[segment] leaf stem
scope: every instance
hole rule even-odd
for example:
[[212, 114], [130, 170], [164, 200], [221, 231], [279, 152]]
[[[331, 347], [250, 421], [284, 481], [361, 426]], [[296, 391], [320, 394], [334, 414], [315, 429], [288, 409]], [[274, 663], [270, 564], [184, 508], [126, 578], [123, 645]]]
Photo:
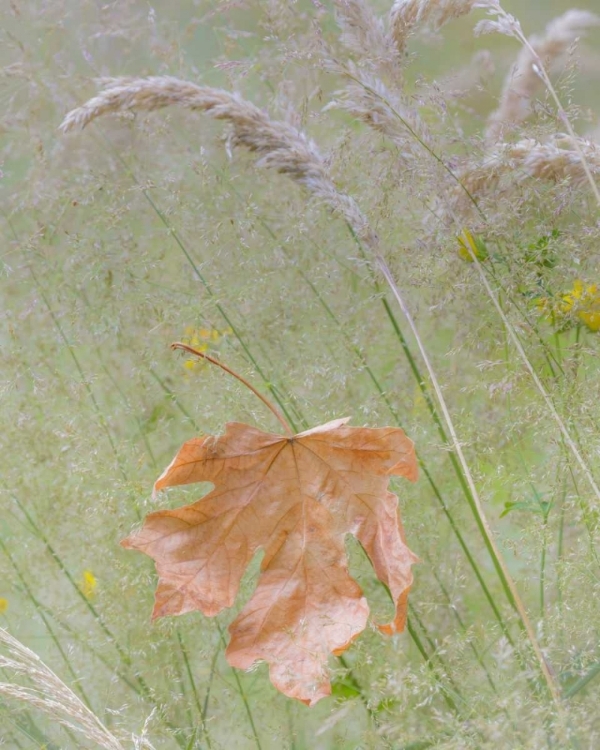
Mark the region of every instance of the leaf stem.
[[204, 359], [217, 366], [237, 379], [261, 400], [274, 415], [283, 427], [286, 433], [290, 436], [294, 434], [291, 428], [274, 405], [243, 377], [221, 362], [207, 354], [199, 351], [181, 342], [176, 342], [170, 345], [173, 350], [180, 349], [200, 358]]

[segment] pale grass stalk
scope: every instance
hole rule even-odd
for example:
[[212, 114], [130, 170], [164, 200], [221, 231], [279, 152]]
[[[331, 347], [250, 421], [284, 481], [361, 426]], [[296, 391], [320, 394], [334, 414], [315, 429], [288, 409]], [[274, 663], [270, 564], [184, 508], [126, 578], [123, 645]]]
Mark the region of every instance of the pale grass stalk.
[[156, 707], [154, 707], [146, 719], [140, 735], [133, 735], [131, 737], [135, 750], [155, 750], [149, 739], [148, 736], [150, 725], [158, 711]]
[[571, 436], [564, 422], [555, 407], [548, 393], [542, 383], [524, 349], [513, 327], [502, 308], [492, 288], [479, 260], [469, 247], [470, 255], [477, 268], [480, 277], [488, 295], [492, 301], [496, 310], [501, 318], [510, 338], [518, 352], [536, 387], [540, 393], [548, 409], [556, 423], [564, 439], [589, 483], [591, 488], [600, 504], [600, 490], [594, 478], [592, 473]]
[[490, 115], [486, 135], [486, 141], [491, 144], [503, 139], [508, 128], [524, 121], [530, 115], [532, 98], [544, 81], [538, 68], [542, 60], [547, 69], [562, 59], [576, 41], [589, 27], [600, 23], [600, 18], [591, 12], [572, 9], [550, 22], [542, 36], [533, 35], [522, 48], [515, 63], [505, 81], [498, 108]]
[[[572, 126], [569, 118], [560, 101], [556, 92], [544, 67], [538, 57], [537, 66], [540, 74], [557, 107], [561, 121], [564, 123], [571, 138], [575, 149], [580, 157], [581, 163], [599, 208], [600, 206], [600, 191], [596, 182], [594, 179], [584, 151], [581, 146], [580, 141]], [[523, 36], [523, 43], [527, 45], [527, 40]]]
[[440, 385], [416, 325], [385, 260], [379, 253], [375, 253], [375, 260], [402, 311], [413, 334], [431, 380], [432, 385], [452, 441], [452, 445], [458, 457], [487, 540], [501, 569], [514, 601], [515, 606], [528, 637], [553, 700], [558, 704], [560, 700], [560, 692], [554, 677], [545, 660], [529, 617], [501, 553], [497, 546], [474, 481], [459, 440]]
[[560, 101], [542, 61], [538, 54], [524, 34], [518, 21], [501, 7], [499, 0], [480, 0], [475, 7], [486, 9], [490, 15], [496, 16], [496, 21], [486, 20], [479, 23], [475, 29], [476, 33], [498, 32], [518, 39], [531, 55], [533, 70], [541, 79], [546, 86], [556, 106], [561, 121], [565, 126], [581, 161], [581, 165], [598, 205], [600, 206], [600, 191], [595, 181], [583, 150], [569, 118]]
[[499, 551], [495, 545], [485, 515], [436, 377], [422, 342], [386, 263], [378, 251], [379, 239], [351, 197], [337, 190], [316, 147], [304, 134], [287, 124], [271, 120], [266, 113], [237, 96], [222, 90], [198, 86], [171, 78], [152, 78], [148, 79], [110, 79], [105, 82], [106, 87], [99, 95], [68, 114], [62, 125], [63, 132], [78, 126], [83, 127], [100, 115], [134, 109], [154, 110], [172, 104], [181, 104], [191, 109], [199, 109], [216, 118], [228, 121], [233, 127], [232, 139], [235, 144], [242, 145], [261, 156], [259, 163], [286, 174], [295, 181], [305, 186], [316, 199], [343, 216], [355, 236], [369, 249], [403, 311], [415, 335], [434, 385], [458, 455], [488, 541], [506, 581], [521, 621], [529, 639], [553, 699], [558, 700], [558, 690], [545, 661], [524, 607]]
[[[2, 628], [0, 628], [0, 644], [6, 648], [8, 656], [0, 654], [0, 667], [29, 680], [33, 683], [33, 687], [25, 687], [16, 683], [0, 683], [0, 694], [12, 699], [25, 702], [41, 710], [53, 720], [73, 731], [82, 734], [88, 739], [106, 750], [124, 750], [124, 746], [103, 724], [100, 720], [50, 668], [32, 651]], [[145, 738], [143, 744], [138, 747], [153, 748]]]
[[400, 52], [404, 51], [409, 37], [417, 26], [426, 24], [438, 31], [446, 23], [469, 13], [477, 4], [476, 0], [395, 0], [389, 14], [390, 34]]

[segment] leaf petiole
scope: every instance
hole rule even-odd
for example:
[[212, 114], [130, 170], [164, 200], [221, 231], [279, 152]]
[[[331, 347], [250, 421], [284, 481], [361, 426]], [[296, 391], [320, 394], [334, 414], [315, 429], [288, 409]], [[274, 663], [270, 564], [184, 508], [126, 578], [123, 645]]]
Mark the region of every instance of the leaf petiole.
[[176, 342], [170, 345], [172, 350], [178, 349], [186, 351], [217, 366], [237, 379], [257, 396], [270, 410], [284, 428], [285, 432], [290, 436], [294, 434], [292, 430], [281, 414], [274, 405], [243, 377], [221, 362], [207, 354], [197, 350], [181, 342]]

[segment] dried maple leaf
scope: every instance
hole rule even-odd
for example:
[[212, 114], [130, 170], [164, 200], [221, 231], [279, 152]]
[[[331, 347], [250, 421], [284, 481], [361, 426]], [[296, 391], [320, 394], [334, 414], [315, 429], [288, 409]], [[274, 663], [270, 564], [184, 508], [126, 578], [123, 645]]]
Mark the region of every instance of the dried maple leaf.
[[384, 633], [400, 632], [405, 626], [408, 591], [412, 582], [411, 565], [417, 559], [404, 543], [396, 496], [387, 490], [391, 474], [416, 480], [417, 468], [413, 444], [399, 428], [357, 428], [345, 426], [348, 419], [339, 419], [291, 437], [266, 433], [241, 423], [227, 423], [224, 436], [195, 438], [185, 443], [155, 484], [155, 489], [197, 482], [212, 482], [215, 488], [191, 506], [151, 513], [140, 530], [123, 541], [123, 546], [143, 551], [155, 560], [159, 577], [153, 617], [182, 614], [196, 609], [211, 617], [234, 603], [244, 571], [257, 550], [264, 549], [260, 576], [253, 596], [230, 627], [231, 640], [225, 654], [231, 666], [247, 669], [260, 659], [269, 662], [271, 681], [282, 693], [312, 705], [331, 691], [326, 665], [329, 653], [341, 654], [366, 625], [369, 609], [359, 585], [349, 576], [343, 537], [351, 532], [362, 544], [380, 581], [388, 587], [397, 609], [391, 624], [379, 626]]

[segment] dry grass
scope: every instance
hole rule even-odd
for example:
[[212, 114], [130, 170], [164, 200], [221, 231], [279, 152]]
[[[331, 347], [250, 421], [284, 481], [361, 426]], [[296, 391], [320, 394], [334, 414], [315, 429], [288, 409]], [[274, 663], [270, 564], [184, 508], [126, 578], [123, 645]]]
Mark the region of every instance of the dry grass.
[[[16, 678], [24, 678], [32, 683], [32, 687], [24, 686], [16, 682], [0, 683], [0, 694], [9, 699], [27, 704], [45, 713], [54, 721], [80, 735], [84, 741], [89, 741], [106, 750], [124, 750], [124, 746], [84, 704], [62, 680], [32, 651], [11, 635], [4, 629], [0, 628], [0, 646], [5, 649], [6, 655], [0, 654], [0, 668], [7, 671]], [[152, 749], [152, 745], [143, 738], [134, 738], [135, 747]]]

